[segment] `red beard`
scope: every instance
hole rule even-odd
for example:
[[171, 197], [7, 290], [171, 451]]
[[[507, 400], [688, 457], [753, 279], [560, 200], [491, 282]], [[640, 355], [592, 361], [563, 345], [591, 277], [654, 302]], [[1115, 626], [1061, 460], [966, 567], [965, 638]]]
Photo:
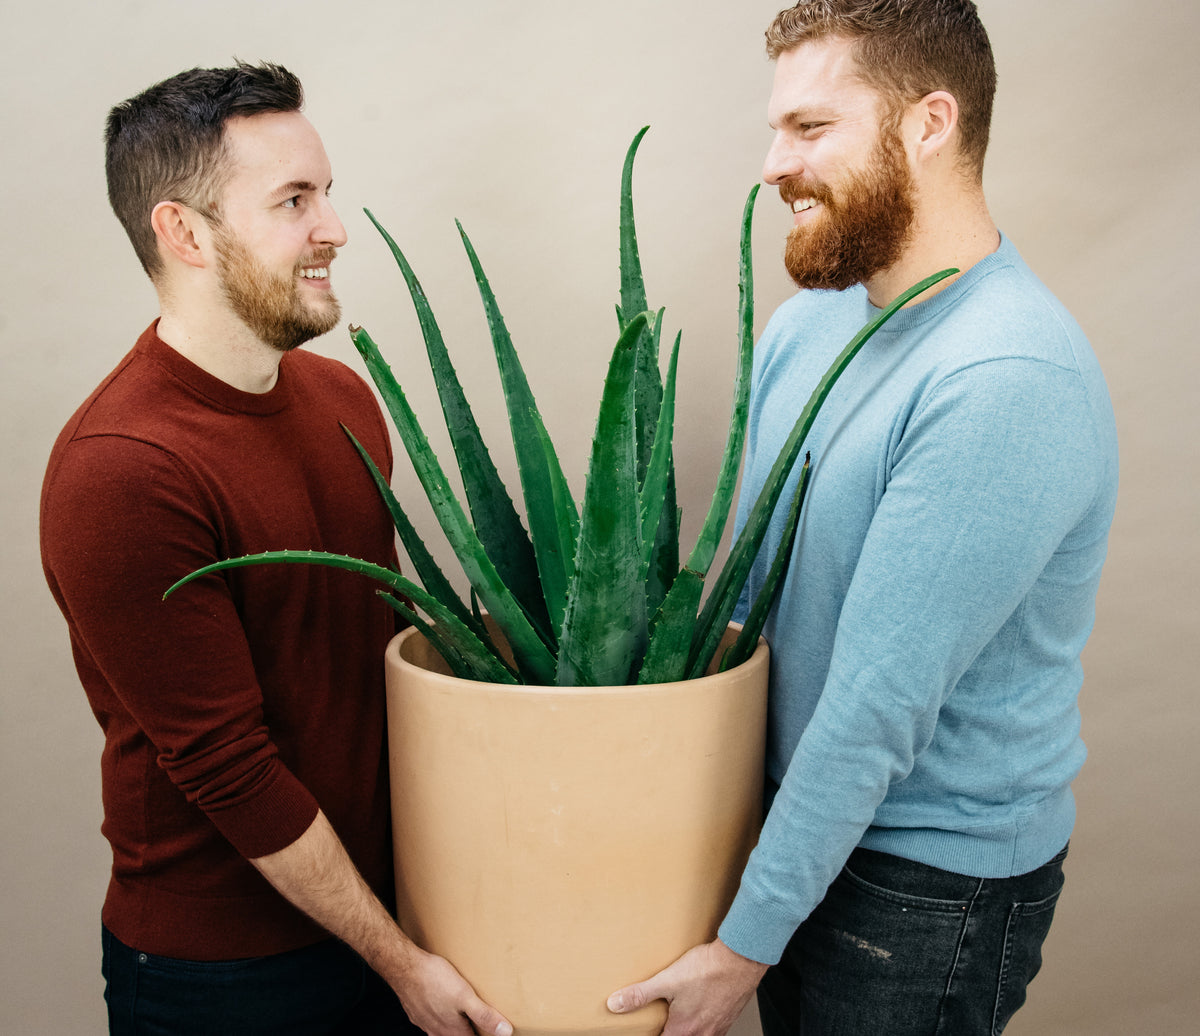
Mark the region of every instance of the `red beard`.
[[810, 224], [793, 227], [788, 236], [784, 260], [789, 274], [800, 288], [845, 290], [896, 264], [910, 239], [914, 213], [913, 199], [914, 187], [901, 141], [894, 132], [881, 131], [879, 140], [864, 169], [852, 173], [837, 193], [826, 183], [809, 185], [800, 180], [785, 180], [780, 186], [780, 197], [789, 207], [798, 198], [815, 198], [820, 207]]

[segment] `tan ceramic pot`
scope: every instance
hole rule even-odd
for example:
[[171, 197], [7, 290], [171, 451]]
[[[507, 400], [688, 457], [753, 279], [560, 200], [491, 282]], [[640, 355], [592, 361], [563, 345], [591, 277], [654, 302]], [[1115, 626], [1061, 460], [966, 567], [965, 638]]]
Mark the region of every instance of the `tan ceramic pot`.
[[665, 1021], [666, 1006], [660, 1001], [630, 1015], [614, 1016], [604, 1006], [609, 993], [661, 970], [687, 949], [714, 936], [760, 828], [768, 655], [764, 641], [749, 662], [733, 671], [677, 684], [600, 688], [509, 687], [456, 679], [420, 634], [410, 629], [392, 640], [386, 655], [391, 778], [399, 912], [401, 925], [419, 945], [452, 961], [483, 998], [508, 1017], [519, 1034], [659, 1034]]

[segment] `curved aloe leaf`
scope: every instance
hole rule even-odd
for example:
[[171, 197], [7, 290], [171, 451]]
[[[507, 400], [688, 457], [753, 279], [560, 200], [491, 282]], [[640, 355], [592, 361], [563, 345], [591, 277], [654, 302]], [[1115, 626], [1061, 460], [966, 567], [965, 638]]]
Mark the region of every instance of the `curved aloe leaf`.
[[721, 670], [732, 669], [746, 661], [754, 651], [781, 582], [788, 568], [799, 524], [799, 516], [807, 489], [811, 469], [810, 458], [807, 454], [789, 510], [786, 525], [786, 533], [778, 546], [767, 575], [738, 637], [725, 654], [721, 664]]
[[455, 221], [473, 270], [488, 322], [501, 380], [522, 486], [534, 557], [550, 625], [556, 636], [565, 612], [567, 589], [573, 569], [573, 554], [579, 526], [578, 512], [569, 492], [563, 492], [567, 484], [552, 444], [545, 431], [540, 413], [492, 290], [472, 243], [460, 224]]
[[420, 323], [429, 361], [462, 479], [476, 535], [505, 583], [545, 641], [553, 640], [530, 539], [493, 462], [446, 349], [439, 326], [414, 271], [395, 241], [369, 210], [364, 210], [390, 249], [404, 277]]
[[625, 685], [629, 680], [634, 662], [645, 648], [647, 623], [644, 585], [639, 577], [641, 565], [640, 524], [635, 469], [635, 448], [632, 418], [634, 373], [638, 340], [647, 330], [647, 314], [640, 314], [628, 324], [615, 346], [604, 387], [594, 437], [581, 517], [579, 542], [575, 554], [575, 569], [559, 644], [557, 682], [561, 685]]
[[[266, 552], [218, 561], [191, 572], [171, 586], [163, 595], [164, 600], [181, 587], [205, 575], [231, 569], [276, 563], [310, 564], [350, 571], [366, 576], [409, 598], [443, 627], [446, 636], [452, 640], [456, 651], [483, 669], [494, 670], [496, 665], [502, 665], [468, 628], [460, 622], [450, 609], [417, 584], [391, 569], [364, 560], [326, 552], [283, 550]], [[516, 682], [510, 671], [501, 682]]]
[[959, 271], [948, 269], [930, 276], [902, 293], [862, 328], [830, 366], [814, 390], [788, 436], [754, 504], [711, 593], [705, 603], [698, 621], [686, 678], [694, 678], [702, 673], [715, 652], [763, 539], [769, 521], [811, 426], [833, 386], [860, 349], [897, 310], [935, 284]]
[[469, 581], [506, 636], [525, 682], [543, 684], [553, 683], [555, 668], [554, 657], [528, 619], [522, 607], [505, 585], [461, 507], [402, 390], [369, 334], [363, 328], [351, 327], [351, 337], [376, 385], [394, 422], [436, 516]]

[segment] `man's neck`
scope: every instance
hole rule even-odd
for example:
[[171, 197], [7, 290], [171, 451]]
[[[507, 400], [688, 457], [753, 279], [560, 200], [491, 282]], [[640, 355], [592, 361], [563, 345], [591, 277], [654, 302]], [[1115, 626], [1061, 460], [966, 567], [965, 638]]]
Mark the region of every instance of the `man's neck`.
[[260, 394], [270, 391], [276, 383], [283, 353], [261, 341], [242, 322], [222, 308], [189, 307], [173, 304], [168, 298], [160, 296], [161, 312], [157, 333], [161, 340], [203, 370], [227, 384], [244, 392]]
[[943, 290], [998, 248], [1000, 243], [999, 232], [988, 211], [983, 195], [979, 193], [961, 193], [950, 202], [940, 199], [937, 207], [919, 206], [910, 242], [900, 260], [864, 282], [870, 301], [881, 309], [908, 288], [925, 278], [944, 269], [957, 268], [959, 273], [940, 282], [913, 301], [910, 305], [924, 301]]

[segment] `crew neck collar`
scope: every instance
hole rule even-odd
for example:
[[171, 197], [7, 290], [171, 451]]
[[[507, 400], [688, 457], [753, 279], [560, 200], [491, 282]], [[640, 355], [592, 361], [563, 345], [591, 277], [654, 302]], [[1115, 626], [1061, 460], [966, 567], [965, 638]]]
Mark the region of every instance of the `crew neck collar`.
[[291, 395], [287, 373], [287, 356], [283, 358], [275, 385], [266, 393], [252, 393], [236, 388], [204, 370], [160, 338], [157, 333], [157, 318], [139, 338], [136, 348], [197, 394], [224, 409], [252, 415], [267, 415], [277, 413], [286, 407]]
[[[894, 334], [902, 333], [944, 313], [968, 293], [984, 278], [997, 269], [1011, 265], [1015, 250], [1008, 238], [1001, 231], [999, 247], [975, 264], [947, 288], [930, 298], [898, 310], [878, 332]], [[867, 305], [872, 317], [883, 311], [868, 301]]]

